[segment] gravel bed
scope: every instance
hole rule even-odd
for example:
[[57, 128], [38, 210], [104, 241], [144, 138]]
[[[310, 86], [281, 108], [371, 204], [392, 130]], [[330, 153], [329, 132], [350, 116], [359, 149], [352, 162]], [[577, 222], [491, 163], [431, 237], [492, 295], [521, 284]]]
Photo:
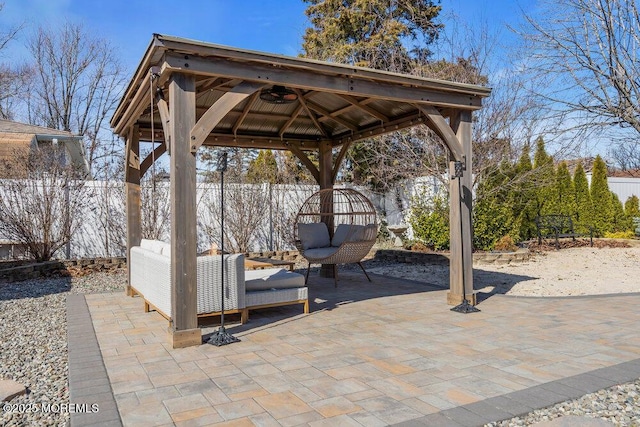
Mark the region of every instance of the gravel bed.
[[577, 399], [560, 403], [550, 407], [534, 411], [526, 415], [495, 423], [486, 424], [486, 427], [501, 427], [528, 426], [540, 422], [547, 421], [564, 416], [572, 415], [606, 420], [616, 426], [640, 426], [640, 380], [620, 385], [589, 394]]
[[61, 277], [31, 280], [4, 284], [0, 284], [0, 379], [12, 379], [27, 387], [27, 394], [13, 399], [10, 404], [23, 404], [33, 412], [14, 413], [5, 411], [0, 412], [0, 426], [66, 426], [69, 419], [69, 413], [44, 413], [41, 409], [43, 404], [56, 404], [69, 403], [66, 306], [66, 296], [70, 294], [121, 291], [126, 281], [126, 274], [122, 271], [117, 273], [97, 273], [75, 278]]

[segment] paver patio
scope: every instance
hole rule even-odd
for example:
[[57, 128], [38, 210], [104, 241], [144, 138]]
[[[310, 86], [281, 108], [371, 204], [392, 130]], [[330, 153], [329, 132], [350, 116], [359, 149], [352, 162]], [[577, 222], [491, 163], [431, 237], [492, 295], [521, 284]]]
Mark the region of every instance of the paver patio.
[[[143, 313], [141, 300], [120, 294], [86, 294], [86, 301], [120, 418], [125, 426], [202, 425], [243, 425], [380, 426], [406, 422], [406, 425], [475, 425], [506, 418], [608, 386], [640, 377], [639, 294], [590, 297], [533, 298], [492, 295], [478, 305], [482, 312], [466, 315], [450, 311], [446, 303], [446, 291], [418, 282], [371, 275], [375, 283], [368, 283], [362, 274], [344, 272], [336, 290], [331, 279], [309, 278], [311, 313], [303, 316], [296, 305], [252, 312], [249, 323], [227, 328], [243, 341], [220, 348], [208, 345], [172, 350], [167, 332], [168, 322], [156, 313]], [[74, 351], [70, 342], [71, 396], [83, 395], [74, 384]], [[74, 425], [91, 425], [91, 415], [71, 418]], [[76, 308], [85, 303], [81, 295], [69, 302]], [[217, 327], [208, 327], [203, 332], [213, 332]]]

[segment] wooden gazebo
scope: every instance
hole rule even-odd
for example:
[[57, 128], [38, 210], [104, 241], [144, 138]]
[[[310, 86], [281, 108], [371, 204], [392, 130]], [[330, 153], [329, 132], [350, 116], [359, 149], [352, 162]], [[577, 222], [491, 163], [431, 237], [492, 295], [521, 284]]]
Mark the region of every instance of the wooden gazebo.
[[[126, 140], [127, 248], [138, 245], [141, 239], [140, 178], [163, 153], [170, 153], [171, 241], [171, 275], [173, 282], [174, 318], [171, 327], [174, 348], [201, 344], [201, 333], [197, 325], [196, 304], [196, 152], [201, 145], [289, 150], [307, 167], [322, 189], [332, 187], [338, 170], [350, 144], [356, 141], [419, 125], [426, 125], [442, 138], [450, 151], [451, 172], [456, 161], [464, 165], [460, 191], [456, 179], [450, 186], [450, 220], [461, 227], [451, 226], [451, 251], [449, 304], [461, 303], [465, 292], [473, 305], [471, 207], [471, 136], [472, 112], [481, 108], [482, 99], [491, 93], [488, 88], [331, 63], [244, 50], [174, 37], [155, 34], [111, 121], [114, 132]], [[140, 140], [161, 142], [149, 156], [140, 160], [139, 144]], [[313, 151], [319, 152], [319, 167], [315, 166], [306, 154]]]

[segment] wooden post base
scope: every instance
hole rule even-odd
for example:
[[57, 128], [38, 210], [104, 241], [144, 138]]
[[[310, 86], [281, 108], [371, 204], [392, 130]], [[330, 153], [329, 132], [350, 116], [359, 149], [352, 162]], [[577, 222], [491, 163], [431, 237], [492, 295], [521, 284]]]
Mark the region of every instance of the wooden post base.
[[199, 328], [177, 331], [170, 330], [169, 333], [171, 334], [172, 344], [172, 348], [183, 348], [202, 344], [202, 334]]
[[320, 277], [329, 278], [334, 278], [335, 274], [334, 269], [334, 265], [332, 264], [322, 264], [319, 273]]
[[[447, 304], [449, 305], [456, 306], [462, 303], [464, 298], [462, 294], [454, 294], [448, 291], [447, 296]], [[474, 294], [466, 295], [467, 300], [470, 304], [474, 306], [477, 304], [476, 296], [475, 292]]]

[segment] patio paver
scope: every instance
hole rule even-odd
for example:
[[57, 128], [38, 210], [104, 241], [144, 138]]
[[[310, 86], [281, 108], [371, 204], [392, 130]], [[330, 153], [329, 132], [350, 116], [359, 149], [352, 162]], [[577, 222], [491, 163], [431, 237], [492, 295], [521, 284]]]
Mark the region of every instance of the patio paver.
[[[205, 425], [232, 421], [241, 425], [392, 425], [475, 425], [506, 418], [603, 388], [640, 377], [640, 336], [638, 332], [640, 294], [561, 298], [520, 298], [494, 294], [479, 305], [481, 312], [465, 315], [448, 310], [445, 291], [423, 283], [376, 276], [371, 284], [359, 274], [343, 272], [337, 290], [330, 279], [310, 278], [311, 315], [303, 315], [293, 306], [252, 312], [249, 324], [227, 326], [242, 342], [220, 347], [208, 345], [172, 350], [167, 332], [168, 323], [157, 313], [143, 313], [141, 300], [120, 294], [86, 294], [87, 305], [122, 422], [125, 426], [175, 424]], [[203, 328], [204, 334], [215, 331], [216, 327]]]

